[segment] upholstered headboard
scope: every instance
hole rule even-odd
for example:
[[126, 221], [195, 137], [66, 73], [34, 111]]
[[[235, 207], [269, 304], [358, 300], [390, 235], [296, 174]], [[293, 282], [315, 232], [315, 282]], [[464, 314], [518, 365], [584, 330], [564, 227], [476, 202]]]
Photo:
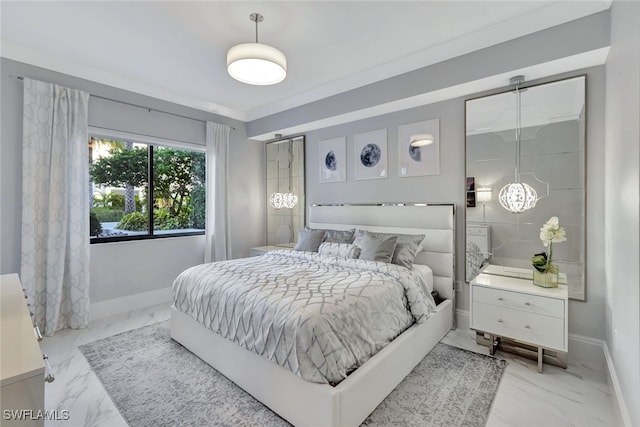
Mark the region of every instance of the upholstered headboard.
[[309, 208], [309, 227], [313, 228], [342, 230], [354, 228], [380, 232], [411, 234], [424, 234], [425, 238], [422, 244], [422, 251], [417, 255], [415, 263], [428, 265], [432, 269], [434, 276], [434, 289], [438, 291], [442, 298], [454, 299], [455, 295], [455, 210], [453, 204], [440, 204], [436, 205], [426, 204], [384, 204], [380, 205], [314, 205]]

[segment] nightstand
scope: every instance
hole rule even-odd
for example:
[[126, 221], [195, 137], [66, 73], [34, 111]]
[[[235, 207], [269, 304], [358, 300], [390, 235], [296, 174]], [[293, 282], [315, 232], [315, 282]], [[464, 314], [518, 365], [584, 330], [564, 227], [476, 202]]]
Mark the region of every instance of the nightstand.
[[293, 248], [293, 244], [286, 245], [282, 244], [284, 245], [270, 245], [250, 248], [250, 250], [249, 254], [251, 257], [255, 256], [259, 256], [263, 255], [268, 252], [278, 250], [282, 250], [291, 249]]
[[506, 350], [530, 357], [537, 352], [538, 371], [542, 372], [543, 361], [565, 367], [568, 348], [568, 293], [567, 286], [561, 285], [557, 288], [543, 288], [535, 285], [528, 279], [481, 273], [470, 282], [470, 328], [477, 331], [480, 335], [489, 335], [490, 354], [493, 354], [499, 345]]

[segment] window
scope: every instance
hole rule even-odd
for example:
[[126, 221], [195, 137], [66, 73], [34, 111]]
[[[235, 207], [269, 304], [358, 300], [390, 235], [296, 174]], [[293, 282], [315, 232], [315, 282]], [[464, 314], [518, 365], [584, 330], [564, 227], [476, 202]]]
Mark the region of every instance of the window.
[[153, 145], [114, 139], [91, 137], [89, 143], [90, 181], [91, 194], [90, 231], [90, 243], [133, 240], [182, 235], [203, 234], [205, 227], [205, 153], [188, 149]]

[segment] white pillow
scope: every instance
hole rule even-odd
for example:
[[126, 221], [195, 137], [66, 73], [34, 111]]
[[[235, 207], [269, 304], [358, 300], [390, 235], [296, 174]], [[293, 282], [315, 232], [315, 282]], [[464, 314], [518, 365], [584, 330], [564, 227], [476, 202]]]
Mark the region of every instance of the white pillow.
[[331, 256], [340, 258], [351, 259], [357, 259], [360, 254], [360, 248], [354, 244], [342, 243], [325, 242], [320, 245], [318, 252], [322, 256]]

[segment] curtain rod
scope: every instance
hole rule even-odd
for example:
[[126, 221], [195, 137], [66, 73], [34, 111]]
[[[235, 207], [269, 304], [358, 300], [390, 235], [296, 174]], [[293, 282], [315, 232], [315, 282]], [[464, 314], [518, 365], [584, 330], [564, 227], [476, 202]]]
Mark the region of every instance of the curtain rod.
[[[121, 103], [122, 104], [140, 108], [145, 109], [149, 112], [155, 111], [160, 113], [167, 114], [204, 123], [206, 123], [206, 120], [199, 119], [175, 113], [160, 110], [128, 102], [106, 97], [101, 96], [92, 94], [89, 96], [104, 100]], [[15, 77], [19, 80], [24, 80], [24, 76], [12, 75], [11, 76]], [[235, 131], [237, 128], [229, 125], [230, 128]]]
[[[167, 141], [167, 145], [173, 145], [170, 143], [181, 143], [177, 146], [184, 146], [185, 143], [189, 148], [196, 147], [203, 149], [206, 146], [189, 141], [173, 138], [168, 138], [160, 136], [137, 132], [129, 131], [124, 131], [117, 129], [101, 126], [89, 125], [89, 134], [102, 134], [101, 136], [128, 139], [127, 135], [132, 135], [147, 138], [151, 138], [151, 140], [143, 140], [139, 141], [149, 144], [154, 144], [158, 143], [162, 145], [162, 142], [156, 142], [155, 140]], [[108, 131], [103, 134], [100, 131]]]

